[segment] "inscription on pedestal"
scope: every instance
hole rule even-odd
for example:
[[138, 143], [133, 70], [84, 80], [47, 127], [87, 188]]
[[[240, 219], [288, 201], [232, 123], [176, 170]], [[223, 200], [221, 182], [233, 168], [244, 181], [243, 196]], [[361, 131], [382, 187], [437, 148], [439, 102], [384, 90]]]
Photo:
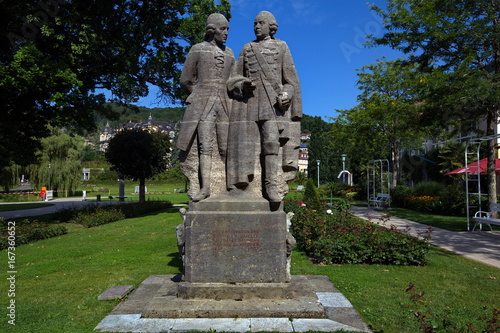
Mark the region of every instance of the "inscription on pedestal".
[[212, 251], [218, 251], [222, 250], [226, 247], [241, 247], [246, 249], [250, 251], [259, 251], [260, 247], [260, 230], [213, 230], [211, 235], [213, 246]]
[[274, 282], [288, 282], [289, 278], [286, 262], [287, 258], [286, 239], [286, 216], [284, 212], [228, 212], [192, 211], [186, 214], [185, 229], [185, 258], [184, 281], [189, 282], [251, 283]]

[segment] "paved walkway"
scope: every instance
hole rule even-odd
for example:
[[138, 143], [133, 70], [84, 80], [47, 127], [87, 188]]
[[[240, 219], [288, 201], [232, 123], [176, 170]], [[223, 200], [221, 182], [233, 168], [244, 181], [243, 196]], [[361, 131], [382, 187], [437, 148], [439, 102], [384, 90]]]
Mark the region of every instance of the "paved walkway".
[[[456, 232], [432, 227], [431, 238], [430, 243], [437, 246], [464, 256], [470, 259], [500, 268], [500, 231], [484, 231], [487, 226], [483, 226], [483, 231], [470, 231]], [[357, 216], [388, 227], [392, 225], [396, 226], [400, 231], [409, 228], [409, 233], [413, 235], [420, 235], [425, 233], [429, 230], [429, 226], [418, 223], [393, 216], [384, 224], [379, 218], [387, 214], [366, 207], [351, 206], [351, 211]]]
[[[30, 209], [0, 212], [0, 217], [7, 219], [22, 217], [26, 217], [42, 215], [54, 213], [64, 208], [79, 207], [90, 204], [97, 205], [95, 204], [104, 205], [123, 203], [116, 199], [114, 200], [105, 199], [104, 201], [84, 201], [80, 198], [59, 198], [45, 202], [46, 201], [28, 202], [10, 202], [0, 203], [0, 205], [9, 204], [16, 204], [39, 203], [43, 203], [50, 204], [50, 206], [43, 207]], [[92, 199], [91, 197], [86, 199]]]

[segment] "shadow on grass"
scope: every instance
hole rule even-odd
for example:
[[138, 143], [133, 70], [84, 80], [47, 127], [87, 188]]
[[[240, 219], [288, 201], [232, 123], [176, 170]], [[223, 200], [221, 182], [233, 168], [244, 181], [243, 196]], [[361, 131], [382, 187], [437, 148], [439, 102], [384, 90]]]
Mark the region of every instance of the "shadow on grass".
[[178, 252], [174, 252], [167, 255], [167, 257], [170, 258], [170, 259], [167, 264], [167, 265], [171, 267], [178, 268], [181, 272], [183, 269], [183, 265], [182, 261], [179, 257], [179, 253]]

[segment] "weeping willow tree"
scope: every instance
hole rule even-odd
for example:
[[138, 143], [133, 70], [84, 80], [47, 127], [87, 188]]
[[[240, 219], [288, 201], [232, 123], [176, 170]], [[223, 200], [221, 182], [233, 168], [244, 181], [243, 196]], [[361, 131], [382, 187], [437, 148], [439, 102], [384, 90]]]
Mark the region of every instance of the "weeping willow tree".
[[44, 186], [59, 193], [63, 193], [66, 197], [68, 192], [76, 189], [82, 178], [82, 159], [84, 152], [84, 138], [80, 136], [70, 134], [63, 130], [49, 126], [51, 136], [41, 139], [41, 149], [36, 152], [38, 163], [30, 165], [28, 171], [32, 184], [37, 190]]
[[12, 187], [18, 184], [21, 172], [21, 168], [20, 166], [15, 164], [11, 164], [10, 166], [6, 166], [0, 169], [0, 186], [4, 188], [3, 189], [4, 191], [9, 192]]

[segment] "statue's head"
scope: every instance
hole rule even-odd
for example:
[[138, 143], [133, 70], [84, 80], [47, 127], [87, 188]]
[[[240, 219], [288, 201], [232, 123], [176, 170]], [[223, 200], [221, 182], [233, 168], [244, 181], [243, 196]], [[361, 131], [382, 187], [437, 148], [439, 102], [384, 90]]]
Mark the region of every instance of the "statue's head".
[[255, 34], [258, 39], [262, 39], [268, 36], [272, 37], [276, 33], [278, 29], [278, 24], [273, 14], [267, 11], [261, 11], [256, 17], [254, 21], [254, 30]]
[[209, 15], [207, 19], [206, 26], [206, 30], [204, 38], [205, 41], [209, 41], [213, 39], [219, 44], [222, 44], [226, 42], [229, 28], [228, 22], [224, 15], [218, 13], [214, 13]]

